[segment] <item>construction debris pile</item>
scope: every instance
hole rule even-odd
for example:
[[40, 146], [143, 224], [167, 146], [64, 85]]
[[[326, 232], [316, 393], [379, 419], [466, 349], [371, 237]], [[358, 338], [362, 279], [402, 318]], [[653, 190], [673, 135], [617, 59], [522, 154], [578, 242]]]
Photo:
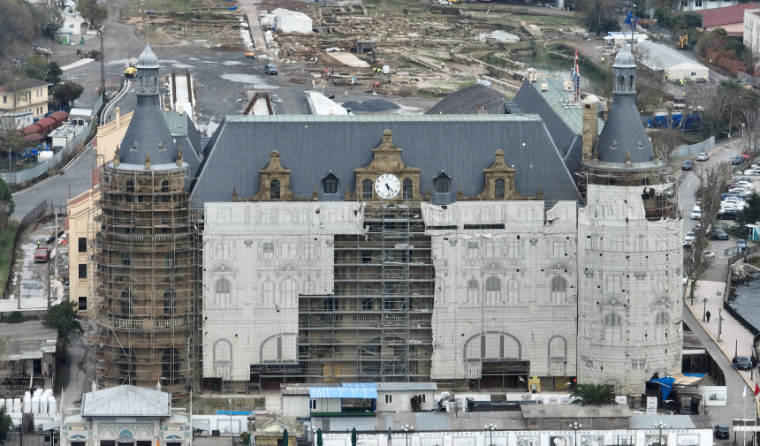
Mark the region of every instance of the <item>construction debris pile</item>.
[[[201, 6], [193, 9], [190, 13], [151, 11], [143, 16], [124, 17], [124, 23], [135, 26], [139, 29], [149, 30], [153, 34], [157, 33], [166, 35], [169, 40], [180, 40], [201, 42], [211, 47], [242, 48], [250, 45], [250, 35], [244, 15], [234, 10], [230, 11], [231, 6], [226, 9]], [[151, 34], [151, 41], [156, 41]]]

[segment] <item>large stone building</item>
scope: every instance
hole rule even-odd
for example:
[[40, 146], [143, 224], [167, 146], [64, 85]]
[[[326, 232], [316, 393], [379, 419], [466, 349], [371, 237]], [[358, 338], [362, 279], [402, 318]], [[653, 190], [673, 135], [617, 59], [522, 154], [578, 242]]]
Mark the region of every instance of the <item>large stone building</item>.
[[[141, 351], [151, 364], [173, 369], [175, 355], [192, 363], [173, 385], [190, 385], [196, 375], [207, 389], [242, 390], [288, 382], [438, 381], [439, 386], [522, 387], [529, 376], [540, 377], [542, 388], [567, 388], [573, 381], [613, 384], [619, 393], [641, 393], [649, 376], [679, 374], [681, 342], [679, 304], [681, 224], [675, 213], [676, 202], [662, 193], [673, 186], [672, 173], [656, 158], [634, 106], [635, 64], [627, 47], [616, 57], [614, 107], [599, 134], [600, 101], [591, 95], [560, 121], [558, 110], [536, 106], [536, 113], [456, 115], [392, 116], [227, 116], [201, 152], [199, 143], [192, 146], [193, 163], [184, 161], [158, 111], [147, 100], [153, 93], [145, 90], [117, 156], [104, 169], [100, 212], [106, 239], [99, 245], [103, 283], [95, 312], [110, 355]], [[135, 372], [110, 373], [114, 381], [135, 375], [139, 386], [162, 376], [137, 359]], [[517, 99], [544, 101], [536, 85], [526, 82]], [[158, 64], [140, 63], [140, 79], [153, 77]], [[138, 265], [154, 265], [152, 276], [142, 275]], [[131, 340], [129, 352], [114, 343], [124, 338]], [[133, 278], [122, 280], [121, 270], [131, 265]], [[164, 205], [162, 182], [168, 180], [169, 201]], [[129, 304], [142, 309], [139, 318], [129, 315]], [[186, 306], [170, 304], [182, 294]], [[170, 251], [176, 259], [165, 264]]]

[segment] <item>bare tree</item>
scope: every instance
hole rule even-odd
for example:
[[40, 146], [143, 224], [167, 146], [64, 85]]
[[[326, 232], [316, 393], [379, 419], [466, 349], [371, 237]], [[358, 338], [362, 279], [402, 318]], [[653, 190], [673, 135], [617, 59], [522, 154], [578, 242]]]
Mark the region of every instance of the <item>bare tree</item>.
[[721, 201], [721, 194], [725, 186], [731, 177], [731, 165], [725, 161], [709, 167], [694, 169], [694, 174], [700, 182], [694, 192], [695, 198], [700, 201], [701, 214], [700, 227], [695, 233], [695, 237], [691, 247], [692, 253], [690, 261], [685, 262], [685, 270], [692, 283], [690, 295], [693, 304], [694, 290], [700, 277], [706, 270], [709, 265], [704, 257], [704, 252], [707, 246], [707, 231], [712, 225], [720, 209]]
[[659, 156], [666, 164], [670, 164], [674, 151], [681, 145], [683, 140], [681, 134], [678, 130], [670, 128], [664, 128], [651, 133], [651, 138], [654, 150], [656, 151], [656, 156]]

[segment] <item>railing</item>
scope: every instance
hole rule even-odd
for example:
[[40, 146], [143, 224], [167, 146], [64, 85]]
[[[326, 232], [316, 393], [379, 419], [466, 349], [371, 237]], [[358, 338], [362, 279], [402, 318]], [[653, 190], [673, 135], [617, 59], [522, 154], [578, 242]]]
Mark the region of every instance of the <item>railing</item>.
[[174, 327], [185, 326], [188, 322], [187, 318], [179, 318], [175, 319], [174, 318], [170, 319], [154, 319], [154, 328], [163, 328]]
[[130, 319], [110, 318], [106, 318], [104, 323], [108, 326], [115, 328], [143, 328], [143, 319]]

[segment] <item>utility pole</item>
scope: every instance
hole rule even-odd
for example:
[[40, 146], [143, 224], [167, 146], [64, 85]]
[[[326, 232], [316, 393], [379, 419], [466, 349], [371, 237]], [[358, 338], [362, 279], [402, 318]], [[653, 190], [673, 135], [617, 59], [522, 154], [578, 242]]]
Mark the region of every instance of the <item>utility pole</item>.
[[56, 254], [54, 260], [54, 278], [58, 278], [58, 260], [59, 256], [57, 251], [58, 247], [58, 236], [59, 232], [58, 227], [58, 214], [54, 209], [55, 217], [55, 241], [54, 248], [56, 252]]
[[104, 58], [105, 60], [103, 37], [104, 29], [100, 29], [98, 33], [100, 40], [100, 48], [101, 58], [100, 62], [101, 80], [101, 93], [103, 96], [104, 103], [105, 101], [105, 81]]

